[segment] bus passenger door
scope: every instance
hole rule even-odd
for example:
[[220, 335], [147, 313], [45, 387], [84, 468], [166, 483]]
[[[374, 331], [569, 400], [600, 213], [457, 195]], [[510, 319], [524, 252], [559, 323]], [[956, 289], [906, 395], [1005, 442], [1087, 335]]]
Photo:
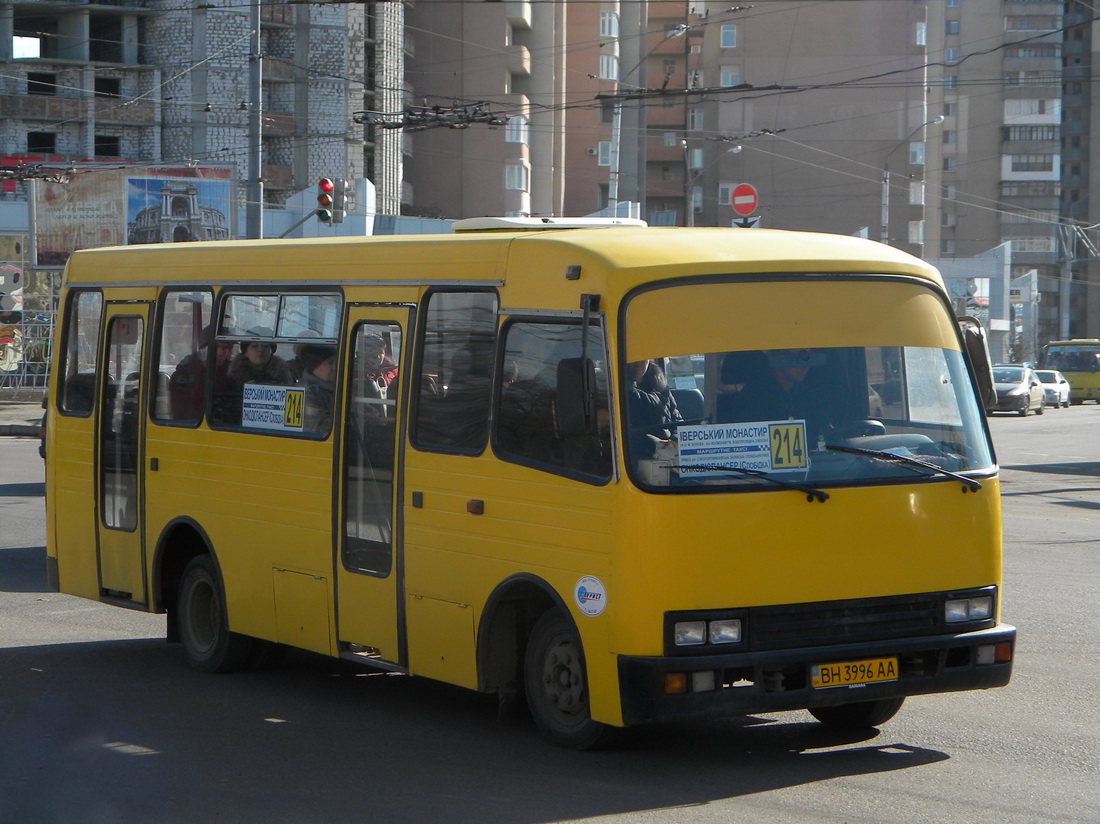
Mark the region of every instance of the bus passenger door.
[[143, 426], [146, 403], [143, 375], [143, 349], [149, 310], [148, 304], [108, 304], [106, 312], [106, 344], [102, 357], [96, 469], [97, 474], [96, 495], [98, 554], [100, 595], [140, 603], [146, 603], [145, 569], [143, 546]]
[[344, 415], [339, 418], [341, 449], [337, 526], [337, 635], [342, 650], [401, 666], [406, 664], [402, 639], [403, 570], [399, 510], [402, 459], [399, 445], [404, 441], [406, 392], [403, 376], [406, 371], [405, 341], [411, 310], [402, 307], [354, 306], [349, 308], [343, 399]]

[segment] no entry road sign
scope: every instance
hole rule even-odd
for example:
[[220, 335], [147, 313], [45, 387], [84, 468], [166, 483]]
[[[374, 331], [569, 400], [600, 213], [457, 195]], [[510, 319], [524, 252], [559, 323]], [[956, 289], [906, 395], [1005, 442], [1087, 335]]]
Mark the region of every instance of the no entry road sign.
[[737, 214], [745, 216], [751, 215], [756, 209], [758, 205], [758, 195], [756, 189], [749, 184], [743, 183], [734, 187], [731, 197], [731, 203], [732, 207]]

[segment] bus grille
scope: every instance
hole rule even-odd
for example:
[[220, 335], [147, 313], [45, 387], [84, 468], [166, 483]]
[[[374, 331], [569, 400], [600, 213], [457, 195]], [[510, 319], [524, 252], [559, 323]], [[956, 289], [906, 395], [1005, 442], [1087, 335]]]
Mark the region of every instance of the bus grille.
[[748, 617], [750, 649], [756, 651], [885, 640], [893, 638], [935, 634], [941, 631], [942, 594], [927, 594], [795, 604], [750, 608]]

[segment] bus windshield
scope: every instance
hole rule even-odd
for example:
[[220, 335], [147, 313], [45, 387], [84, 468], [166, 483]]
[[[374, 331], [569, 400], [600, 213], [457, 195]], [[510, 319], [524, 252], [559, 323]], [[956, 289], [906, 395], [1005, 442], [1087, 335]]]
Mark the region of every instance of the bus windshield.
[[1087, 372], [1091, 373], [1100, 372], [1100, 342], [1059, 344], [1051, 343], [1047, 347], [1043, 365], [1050, 369], [1058, 370], [1064, 372]]
[[[992, 457], [980, 410], [962, 353], [947, 323], [922, 329], [911, 304], [922, 296], [907, 286], [894, 285], [896, 296], [882, 289], [883, 321], [869, 318], [858, 303], [839, 300], [829, 290], [845, 291], [846, 284], [799, 284], [798, 291], [816, 292], [800, 303], [787, 302], [789, 318], [762, 324], [754, 300], [782, 300], [795, 285], [780, 283], [754, 290], [759, 284], [702, 285], [641, 294], [632, 303], [627, 316], [627, 362], [623, 371], [626, 442], [633, 477], [643, 486], [683, 489], [780, 487], [781, 482], [822, 486], [945, 476], [936, 469], [954, 473], [992, 469]], [[701, 317], [677, 317], [673, 307], [707, 306]], [[740, 322], [730, 323], [715, 307], [731, 308], [736, 295]], [[679, 328], [687, 346], [660, 339], [674, 337]], [[650, 315], [660, 304], [664, 319], [658, 324]], [[746, 338], [756, 339], [758, 346], [746, 347]]]

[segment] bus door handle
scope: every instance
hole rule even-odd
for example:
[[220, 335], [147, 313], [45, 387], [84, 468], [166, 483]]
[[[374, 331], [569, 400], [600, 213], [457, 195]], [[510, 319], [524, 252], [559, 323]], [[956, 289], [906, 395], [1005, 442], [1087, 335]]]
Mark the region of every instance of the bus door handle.
[[466, 502], [466, 510], [469, 514], [476, 515], [484, 515], [484, 500], [472, 499]]

